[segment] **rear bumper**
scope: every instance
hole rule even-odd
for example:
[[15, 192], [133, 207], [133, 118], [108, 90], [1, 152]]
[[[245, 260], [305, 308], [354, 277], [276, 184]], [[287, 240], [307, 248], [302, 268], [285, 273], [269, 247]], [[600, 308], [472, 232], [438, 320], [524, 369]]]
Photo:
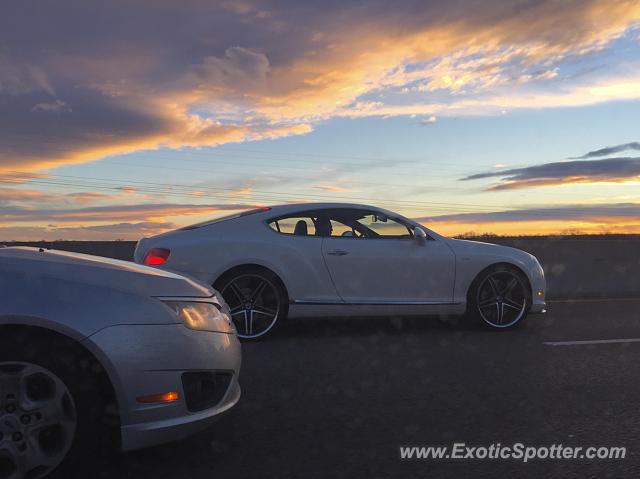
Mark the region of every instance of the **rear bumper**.
[[[241, 392], [238, 380], [241, 363], [241, 347], [236, 335], [192, 330], [181, 324], [160, 325], [122, 325], [110, 327], [100, 331], [87, 339], [87, 346], [96, 353], [108, 373], [116, 393], [120, 413], [122, 448], [126, 450], [136, 449], [181, 439], [210, 425], [217, 416], [229, 410], [238, 402]], [[232, 376], [216, 403], [205, 409], [194, 411], [188, 409], [182, 375], [191, 372], [222, 373]], [[136, 397], [163, 394], [169, 392], [178, 392], [179, 399], [171, 402], [140, 404]]]

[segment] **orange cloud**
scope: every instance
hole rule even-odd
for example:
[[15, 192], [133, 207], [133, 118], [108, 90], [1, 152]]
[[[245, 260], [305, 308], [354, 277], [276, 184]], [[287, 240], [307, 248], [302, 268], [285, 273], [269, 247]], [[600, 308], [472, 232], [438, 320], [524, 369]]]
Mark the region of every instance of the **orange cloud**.
[[599, 234], [608, 233], [640, 233], [640, 203], [601, 204], [573, 205], [508, 210], [482, 213], [465, 213], [417, 218], [416, 220], [440, 233], [447, 235], [458, 235], [472, 231], [476, 233], [492, 233], [504, 235], [539, 234], [556, 234], [564, 232], [578, 232]]
[[49, 177], [49, 175], [41, 173], [31, 172], [21, 172], [15, 171], [1, 172], [0, 170], [0, 184], [23, 184], [28, 182], [32, 180], [40, 179], [44, 179]]
[[344, 192], [351, 191], [350, 189], [334, 185], [317, 185], [319, 186], [314, 186], [313, 188], [322, 190], [326, 191], [337, 192]]
[[492, 234], [504, 236], [543, 235], [599, 234], [640, 234], [640, 223], [636, 222], [622, 223], [596, 222], [538, 221], [528, 221], [524, 222], [502, 223], [483, 222], [475, 223], [441, 223], [435, 222], [424, 225], [446, 236], [478, 236], [484, 234]]
[[135, 222], [164, 220], [168, 218], [187, 216], [206, 215], [213, 216], [224, 211], [234, 211], [248, 209], [253, 205], [241, 204], [133, 204], [129, 205], [114, 205], [67, 209], [62, 208], [50, 209], [40, 209], [21, 207], [6, 207], [0, 210], [0, 219], [4, 224], [33, 223], [40, 223], [44, 221], [52, 223], [69, 223], [73, 224], [100, 223], [118, 221]]
[[[106, 34], [93, 38], [83, 52], [83, 37], [67, 37], [64, 27], [58, 33], [61, 44], [46, 47], [58, 54], [42, 56], [44, 41], [55, 41], [34, 31], [30, 63], [7, 55], [0, 57], [0, 85], [10, 93], [0, 125], [0, 170], [39, 170], [143, 150], [211, 146], [309, 133], [314, 122], [334, 117], [413, 115], [492, 114], [503, 109], [573, 106], [640, 97], [640, 72], [558, 89], [551, 94], [545, 89], [520, 91], [523, 84], [555, 81], [557, 64], [569, 55], [582, 55], [605, 48], [640, 20], [640, 3], [631, 0], [545, 1], [525, 3], [518, 8], [506, 7], [502, 1], [489, 0], [455, 8], [447, 3], [374, 3], [355, 7], [347, 3], [328, 10], [320, 4], [270, 5], [245, 1], [230, 7], [230, 2], [163, 2], [151, 11], [132, 5], [127, 8], [132, 16], [151, 17], [152, 30], [136, 21], [130, 31], [128, 25], [113, 25]], [[450, 94], [448, 101], [434, 103], [422, 98], [395, 103], [367, 98], [383, 91], [442, 91]], [[236, 46], [236, 36], [224, 37], [224, 31], [245, 27], [246, 44], [261, 47]], [[209, 22], [224, 22], [215, 48], [211, 47]], [[176, 38], [171, 27], [178, 11], [186, 26]], [[54, 20], [67, 21], [60, 11], [45, 10]], [[24, 109], [25, 99], [34, 97], [32, 107]], [[23, 8], [18, 1], [11, 8]], [[305, 29], [296, 27], [306, 20]]]
[[113, 195], [96, 192], [78, 192], [66, 194], [66, 197], [72, 199], [76, 203], [82, 205], [113, 199], [117, 197], [117, 195]]
[[250, 186], [245, 186], [229, 192], [229, 194], [239, 196], [244, 196], [251, 195], [253, 192], [253, 188]]
[[484, 191], [500, 191], [536, 187], [581, 184], [610, 183], [636, 183], [640, 181], [640, 158], [630, 157], [616, 157], [611, 158], [592, 160], [575, 160], [540, 164], [521, 168], [495, 170], [483, 173], [474, 174], [460, 179], [464, 181], [477, 180], [491, 178], [501, 178], [500, 182], [487, 187]]
[[[591, 1], [587, 2], [565, 2], [561, 8], [550, 2], [539, 2], [514, 15], [497, 15], [485, 24], [485, 16], [491, 9], [489, 3], [487, 12], [467, 11], [468, 15], [444, 23], [412, 25], [411, 21], [397, 24], [385, 17], [383, 23], [355, 25], [344, 31], [331, 31], [331, 47], [316, 52], [280, 69], [272, 68], [271, 81], [282, 86], [279, 95], [268, 95], [260, 99], [256, 110], [272, 119], [282, 120], [324, 118], [334, 115], [349, 116], [394, 115], [442, 113], [452, 109], [445, 104], [424, 105], [422, 101], [407, 107], [379, 104], [366, 108], [354, 101], [363, 94], [390, 87], [400, 87], [420, 79], [426, 79], [430, 89], [442, 88], [456, 92], [466, 85], [478, 83], [492, 88], [499, 84], [519, 83], [528, 80], [520, 76], [512, 80], [500, 76], [506, 63], [520, 58], [522, 64], [541, 62], [556, 62], [569, 54], [584, 54], [602, 48], [640, 20], [640, 5], [636, 2]], [[583, 88], [568, 102], [563, 102], [561, 94], [546, 97], [547, 106], [560, 106], [567, 103], [584, 104], [586, 92], [603, 101], [621, 97], [638, 98], [637, 81]], [[403, 66], [440, 58], [440, 63], [407, 72]], [[539, 107], [538, 101], [530, 100], [514, 107]], [[498, 97], [488, 101], [490, 107], [504, 103]], [[554, 77], [553, 70], [538, 74], [543, 79]], [[484, 101], [476, 99], [476, 108], [481, 109]]]
[[640, 175], [634, 180], [627, 178], [617, 178], [601, 179], [584, 176], [569, 176], [564, 178], [558, 179], [540, 178], [542, 179], [530, 179], [518, 181], [508, 181], [488, 187], [485, 191], [502, 191], [536, 187], [561, 186], [568, 186], [578, 184], [588, 185], [589, 184], [640, 184]]
[[139, 222], [137, 223], [119, 223], [94, 226], [64, 226], [60, 227], [52, 225], [46, 226], [20, 226], [0, 227], [0, 241], [54, 241], [64, 238], [64, 240], [100, 241], [121, 239], [122, 240], [137, 240], [144, 236], [154, 235], [176, 227], [173, 223], [153, 222]]
[[0, 188], [0, 204], [9, 202], [13, 203], [20, 202], [43, 202], [52, 200], [56, 196], [54, 195], [37, 190], [20, 188]]

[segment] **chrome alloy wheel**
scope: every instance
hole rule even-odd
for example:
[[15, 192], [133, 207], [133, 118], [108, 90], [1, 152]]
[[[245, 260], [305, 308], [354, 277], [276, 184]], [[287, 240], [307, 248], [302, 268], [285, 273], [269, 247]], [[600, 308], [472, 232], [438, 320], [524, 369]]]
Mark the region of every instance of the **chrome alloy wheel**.
[[75, 434], [77, 421], [75, 404], [69, 390], [59, 377], [47, 369], [31, 363], [19, 362], [2, 362], [0, 366], [0, 479], [37, 478], [43, 477], [55, 469], [62, 461], [71, 448]]
[[527, 305], [526, 287], [519, 276], [510, 271], [495, 271], [484, 278], [477, 291], [476, 305], [482, 319], [492, 327], [505, 328], [513, 325], [525, 316]]
[[248, 339], [260, 337], [268, 332], [276, 324], [281, 308], [281, 299], [276, 286], [268, 279], [258, 274], [247, 273], [234, 277], [222, 288], [221, 293], [227, 303], [239, 337]]

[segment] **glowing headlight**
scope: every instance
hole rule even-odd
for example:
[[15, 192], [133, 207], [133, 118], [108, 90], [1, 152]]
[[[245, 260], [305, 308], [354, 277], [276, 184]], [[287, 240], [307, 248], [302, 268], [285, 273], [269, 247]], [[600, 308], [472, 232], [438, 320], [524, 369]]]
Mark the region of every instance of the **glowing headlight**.
[[184, 323], [186, 327], [196, 330], [201, 330], [224, 333], [234, 333], [235, 330], [229, 315], [224, 312], [219, 310], [214, 304], [206, 302], [174, 301], [163, 301], [166, 305], [170, 307], [174, 312]]

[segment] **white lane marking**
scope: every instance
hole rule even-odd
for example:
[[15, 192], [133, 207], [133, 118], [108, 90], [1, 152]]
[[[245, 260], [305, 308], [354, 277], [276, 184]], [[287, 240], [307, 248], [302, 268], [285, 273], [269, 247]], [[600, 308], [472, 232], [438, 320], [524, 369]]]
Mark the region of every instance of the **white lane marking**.
[[629, 338], [627, 339], [619, 339], [597, 340], [566, 341], [548, 342], [542, 343], [549, 346], [567, 346], [580, 345], [603, 344], [626, 343], [631, 343], [640, 342], [640, 338]]
[[636, 302], [640, 301], [640, 297], [631, 297], [627, 298], [594, 298], [572, 299], [565, 299], [547, 300], [547, 304], [562, 303], [588, 303], [611, 302]]

